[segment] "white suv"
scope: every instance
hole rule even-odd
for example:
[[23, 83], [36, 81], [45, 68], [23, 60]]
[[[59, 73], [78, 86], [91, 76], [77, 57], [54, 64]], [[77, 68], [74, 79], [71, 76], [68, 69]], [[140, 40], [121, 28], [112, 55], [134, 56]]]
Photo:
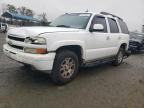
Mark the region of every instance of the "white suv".
[[6, 41], [7, 42], [3, 47], [4, 53], [10, 58], [19, 62], [23, 64], [32, 66], [38, 70], [49, 73], [53, 81], [57, 84], [65, 84], [71, 81], [75, 77], [80, 66], [84, 66], [91, 65], [108, 61], [112, 61], [114, 65], [120, 65], [125, 57], [129, 55], [128, 51], [127, 53], [129, 41], [129, 33], [126, 25], [124, 21], [120, 18], [114, 15], [105, 12], [97, 13], [67, 13], [57, 18], [47, 27], [24, 27], [20, 28], [10, 29], [7, 34]]

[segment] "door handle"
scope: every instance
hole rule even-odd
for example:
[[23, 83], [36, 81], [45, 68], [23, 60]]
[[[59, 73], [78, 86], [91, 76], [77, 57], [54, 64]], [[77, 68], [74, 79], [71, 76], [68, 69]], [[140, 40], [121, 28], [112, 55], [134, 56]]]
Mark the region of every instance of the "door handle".
[[110, 37], [108, 36], [107, 35], [106, 40], [110, 40]]

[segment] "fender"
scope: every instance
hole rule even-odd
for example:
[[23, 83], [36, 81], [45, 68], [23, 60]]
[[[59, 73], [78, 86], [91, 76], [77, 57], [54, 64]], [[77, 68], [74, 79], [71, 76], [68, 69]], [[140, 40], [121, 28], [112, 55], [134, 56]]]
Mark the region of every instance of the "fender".
[[86, 55], [85, 52], [85, 45], [83, 41], [77, 40], [64, 40], [60, 41], [57, 41], [51, 44], [49, 48], [51, 50], [56, 51], [58, 48], [71, 45], [76, 45], [80, 46], [82, 50], [83, 57], [84, 59]]

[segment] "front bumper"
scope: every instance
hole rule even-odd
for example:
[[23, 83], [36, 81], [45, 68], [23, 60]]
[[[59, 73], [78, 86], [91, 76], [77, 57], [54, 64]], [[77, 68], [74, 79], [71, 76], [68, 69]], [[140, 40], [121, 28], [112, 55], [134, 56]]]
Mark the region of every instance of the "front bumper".
[[3, 46], [3, 50], [6, 55], [10, 58], [14, 60], [24, 64], [28, 64], [32, 66], [38, 70], [46, 72], [46, 70], [49, 74], [50, 71], [51, 69], [52, 71], [54, 59], [56, 54], [54, 53], [50, 53], [42, 55], [44, 54], [32, 54], [21, 52], [11, 47], [6, 44], [4, 45]]

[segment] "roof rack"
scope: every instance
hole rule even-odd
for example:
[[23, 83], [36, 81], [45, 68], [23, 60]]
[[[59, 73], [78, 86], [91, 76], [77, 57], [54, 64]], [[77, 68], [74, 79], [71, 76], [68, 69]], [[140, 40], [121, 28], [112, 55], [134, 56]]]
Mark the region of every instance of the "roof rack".
[[116, 17], [121, 20], [123, 21], [123, 19], [113, 14], [106, 12], [100, 12], [100, 14], [106, 15], [110, 15], [114, 17]]

